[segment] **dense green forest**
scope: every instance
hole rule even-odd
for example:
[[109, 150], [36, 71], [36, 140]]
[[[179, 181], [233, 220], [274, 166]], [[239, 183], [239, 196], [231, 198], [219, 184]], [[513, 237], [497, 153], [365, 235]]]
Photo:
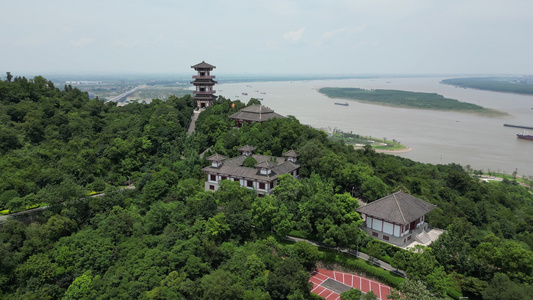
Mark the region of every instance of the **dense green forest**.
[[[219, 97], [215, 106], [201, 113], [196, 124], [197, 132], [187, 136], [185, 131], [192, 112], [193, 101], [189, 96], [129, 104], [123, 107], [101, 101], [68, 86], [61, 91], [41, 76], [30, 79], [16, 77], [0, 82], [0, 168], [0, 209], [23, 209], [34, 204], [45, 203], [51, 206], [31, 224], [11, 219], [0, 227], [0, 299], [313, 299], [307, 279], [317, 260], [331, 260], [335, 253], [322, 252], [306, 243], [287, 244], [280, 238], [288, 233], [314, 239], [333, 247], [359, 247], [407, 272], [409, 280], [403, 282], [365, 267], [360, 269], [400, 290], [411, 299], [421, 299], [427, 292], [434, 298], [467, 296], [471, 299], [529, 299], [533, 293], [533, 195], [513, 181], [482, 183], [471, 177], [458, 165], [432, 165], [374, 152], [368, 146], [360, 150], [328, 139], [325, 133], [302, 124], [293, 116], [235, 129], [228, 116], [246, 105]], [[399, 189], [438, 205], [427, 217], [430, 226], [448, 229], [435, 244], [421, 252], [409, 252], [374, 241], [357, 229], [362, 220], [354, 210], [358, 205], [356, 197], [371, 202]], [[278, 155], [293, 148], [299, 155], [301, 180], [282, 175], [272, 195], [262, 198], [233, 182], [223, 182], [216, 192], [204, 191], [201, 168], [207, 165], [205, 157], [215, 152], [232, 157], [238, 154], [237, 148], [246, 144], [255, 145], [257, 153]], [[120, 185], [129, 180], [134, 182], [136, 190], [120, 190]], [[357, 269], [357, 263], [340, 259], [335, 262]], [[89, 197], [87, 192], [105, 190], [103, 197]], [[413, 286], [420, 288], [413, 294]]]
[[454, 78], [442, 80], [441, 83], [460, 87], [494, 91], [511, 93], [528, 94], [530, 95], [533, 94], [533, 84], [530, 82], [525, 82], [519, 78], [513, 77], [473, 77], [471, 78]]
[[504, 113], [494, 110], [488, 109], [478, 105], [459, 101], [454, 99], [446, 98], [436, 93], [431, 93], [415, 92], [396, 90], [383, 90], [379, 89], [373, 90], [368, 90], [356, 88], [333, 88], [327, 87], [319, 89], [319, 92], [324, 94], [329, 97], [353, 100], [386, 105], [412, 108], [441, 110], [471, 112], [495, 115]]

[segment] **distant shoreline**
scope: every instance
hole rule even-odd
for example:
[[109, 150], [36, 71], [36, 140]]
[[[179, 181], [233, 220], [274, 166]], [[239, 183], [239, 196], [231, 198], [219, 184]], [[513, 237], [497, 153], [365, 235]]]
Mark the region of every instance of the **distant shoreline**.
[[468, 77], [466, 78], [450, 78], [442, 80], [440, 83], [461, 88], [466, 88], [489, 91], [496, 92], [517, 94], [524, 95], [533, 95], [533, 83], [531, 79], [527, 80], [521, 77]]

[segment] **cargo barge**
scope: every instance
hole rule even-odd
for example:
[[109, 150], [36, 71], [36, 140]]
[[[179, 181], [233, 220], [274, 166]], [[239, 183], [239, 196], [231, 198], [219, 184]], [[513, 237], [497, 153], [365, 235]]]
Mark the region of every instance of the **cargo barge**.
[[524, 129], [528, 129], [533, 130], [533, 127], [530, 127], [518, 125], [504, 124], [504, 126], [509, 127], [519, 128]]

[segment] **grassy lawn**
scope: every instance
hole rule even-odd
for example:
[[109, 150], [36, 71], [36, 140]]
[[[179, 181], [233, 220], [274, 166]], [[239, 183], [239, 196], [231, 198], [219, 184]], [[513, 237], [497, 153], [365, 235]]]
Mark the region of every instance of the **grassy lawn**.
[[342, 141], [348, 145], [361, 146], [370, 145], [374, 149], [385, 150], [389, 150], [394, 151], [406, 149], [407, 147], [394, 139], [390, 140], [386, 138], [381, 139], [377, 138], [363, 136], [356, 134], [343, 132], [335, 129], [332, 133], [328, 133], [329, 137], [332, 141]]

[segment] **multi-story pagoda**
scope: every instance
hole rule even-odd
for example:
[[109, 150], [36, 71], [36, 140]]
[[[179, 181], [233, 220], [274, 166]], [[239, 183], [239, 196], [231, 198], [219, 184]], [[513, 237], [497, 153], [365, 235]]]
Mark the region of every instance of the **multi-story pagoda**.
[[199, 73], [191, 78], [195, 80], [191, 82], [195, 87], [195, 91], [193, 92], [196, 105], [197, 108], [204, 108], [212, 106], [213, 102], [216, 97], [214, 94], [216, 92], [213, 88], [217, 82], [213, 80], [215, 76], [209, 73], [216, 67], [207, 63], [204, 60], [200, 63], [190, 67], [193, 68]]

